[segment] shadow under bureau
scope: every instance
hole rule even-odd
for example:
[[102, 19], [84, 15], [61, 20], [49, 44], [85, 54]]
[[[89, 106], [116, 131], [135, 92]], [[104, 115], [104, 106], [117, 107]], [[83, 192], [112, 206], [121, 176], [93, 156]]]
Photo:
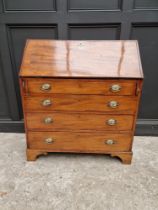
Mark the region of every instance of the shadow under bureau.
[[24, 52], [20, 73], [20, 85], [24, 116], [25, 127], [27, 142], [27, 160], [34, 161], [38, 155], [45, 154], [49, 152], [65, 152], [109, 154], [118, 157], [126, 164], [130, 164], [132, 159], [132, 145], [139, 103], [142, 87], [143, 75], [137, 41], [66, 41], [44, 40], [27, 40]]

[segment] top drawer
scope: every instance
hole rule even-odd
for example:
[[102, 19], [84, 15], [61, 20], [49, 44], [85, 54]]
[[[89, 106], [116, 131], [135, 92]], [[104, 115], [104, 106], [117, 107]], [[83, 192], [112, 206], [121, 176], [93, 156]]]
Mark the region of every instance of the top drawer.
[[136, 85], [136, 80], [120, 80], [108, 79], [110, 80], [104, 79], [60, 79], [34, 78], [27, 78], [26, 80], [25, 78], [26, 88], [26, 93], [31, 95], [32, 94], [51, 94], [55, 93], [74, 94], [93, 94], [112, 95], [135, 95]]

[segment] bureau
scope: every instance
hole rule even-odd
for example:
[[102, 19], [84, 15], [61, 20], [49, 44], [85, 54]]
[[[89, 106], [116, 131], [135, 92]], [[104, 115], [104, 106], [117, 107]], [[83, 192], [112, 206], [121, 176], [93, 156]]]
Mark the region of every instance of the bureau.
[[37, 156], [51, 152], [99, 153], [119, 157], [124, 164], [130, 164], [132, 159], [132, 146], [139, 103], [142, 88], [143, 78], [143, 74], [137, 41], [66, 41], [44, 40], [27, 40], [22, 61], [19, 77], [24, 117], [27, 147], [26, 152], [28, 161], [36, 160]]

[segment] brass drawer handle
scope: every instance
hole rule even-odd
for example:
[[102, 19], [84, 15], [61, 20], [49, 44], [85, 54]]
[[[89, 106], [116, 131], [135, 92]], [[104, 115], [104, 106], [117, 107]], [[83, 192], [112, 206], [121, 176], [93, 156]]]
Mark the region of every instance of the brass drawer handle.
[[42, 105], [45, 106], [50, 106], [52, 103], [50, 99], [46, 99], [42, 101]]
[[54, 142], [53, 138], [49, 137], [50, 138], [47, 138], [44, 140], [46, 144], [50, 144], [54, 143]]
[[109, 107], [113, 108], [117, 108], [119, 105], [120, 104], [116, 101], [109, 101], [108, 104]]
[[110, 88], [111, 92], [119, 92], [121, 90], [121, 86], [118, 84], [113, 84]]
[[111, 126], [113, 126], [117, 124], [117, 120], [113, 119], [109, 119], [108, 121], [107, 119], [107, 124]]
[[53, 119], [50, 117], [46, 117], [44, 120], [45, 125], [46, 124], [49, 124], [53, 122]]
[[43, 91], [47, 91], [51, 89], [51, 85], [48, 83], [44, 83], [46, 84], [42, 84], [41, 89]]
[[116, 143], [114, 140], [110, 139], [109, 139], [105, 141], [105, 144], [110, 145], [112, 145]]

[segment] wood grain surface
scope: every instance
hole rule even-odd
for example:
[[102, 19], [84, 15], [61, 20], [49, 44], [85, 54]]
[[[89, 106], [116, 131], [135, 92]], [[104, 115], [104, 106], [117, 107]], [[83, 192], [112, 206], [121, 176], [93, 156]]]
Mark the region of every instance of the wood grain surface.
[[[42, 149], [58, 151], [68, 151], [66, 150], [73, 151], [95, 151], [99, 152], [114, 151], [129, 151], [129, 150], [131, 146], [132, 139], [131, 135], [127, 134], [116, 134], [104, 132], [92, 132], [88, 133], [74, 132], [28, 132], [28, 142], [29, 148], [34, 149]], [[55, 141], [51, 144], [48, 144], [44, 141], [48, 138], [51, 138]], [[112, 145], [107, 145], [106, 141], [109, 139], [113, 139], [115, 143]]]
[[[91, 130], [95, 131], [99, 130], [108, 131], [117, 131], [115, 132], [122, 131], [128, 131], [132, 130], [133, 126], [133, 121], [134, 117], [131, 115], [111, 115], [87, 113], [71, 113], [58, 112], [54, 113], [26, 113], [27, 126], [28, 130], [34, 130], [39, 131], [37, 130], [43, 131], [41, 130], [50, 131], [56, 130], [60, 131], [65, 130], [69, 130], [70, 132], [74, 130], [82, 132], [87, 130]], [[108, 119], [112, 119], [116, 120], [116, 125], [108, 125]], [[48, 124], [45, 123], [45, 119], [48, 118], [48, 117], [52, 119], [52, 122]]]
[[[73, 95], [67, 94], [69, 95], [59, 94], [54, 95], [52, 96], [40, 96], [28, 97], [24, 97], [24, 105], [26, 109], [26, 111], [35, 111], [33, 112], [40, 111], [46, 111], [44, 112], [53, 111], [78, 111], [78, 112], [82, 111], [87, 112], [91, 111], [96, 112], [103, 112], [121, 114], [134, 114], [136, 111], [137, 98], [135, 97], [111, 96], [89, 95]], [[109, 107], [109, 102], [111, 101], [117, 101], [119, 105], [117, 106], [119, 107], [113, 108]], [[44, 106], [42, 105], [43, 101], [48, 99], [53, 103], [49, 106]]]
[[[39, 78], [30, 78], [24, 80], [26, 84], [27, 89], [26, 90], [26, 94], [32, 95], [37, 94], [52, 94], [57, 93], [72, 94], [93, 94], [114, 95], [135, 95], [136, 89], [136, 80], [122, 80], [110, 79], [112, 80], [104, 79], [97, 79], [99, 80], [93, 79], [78, 79], [80, 80], [74, 79], [60, 79], [62, 78], [55, 79], [51, 79], [47, 78], [43, 79]], [[112, 92], [111, 87], [116, 84], [120, 86], [120, 91], [116, 92]], [[49, 84], [50, 85], [50, 89], [46, 90], [42, 90], [42, 86], [45, 84]]]
[[21, 67], [20, 76], [27, 77], [69, 77], [67, 78], [76, 77], [100, 77], [104, 78], [108, 77], [115, 78], [142, 78], [143, 76], [142, 69], [140, 61], [140, 57], [138, 48], [137, 41], [122, 41], [118, 40], [114, 41], [73, 41], [39, 40], [28, 40], [26, 45], [23, 59]]

